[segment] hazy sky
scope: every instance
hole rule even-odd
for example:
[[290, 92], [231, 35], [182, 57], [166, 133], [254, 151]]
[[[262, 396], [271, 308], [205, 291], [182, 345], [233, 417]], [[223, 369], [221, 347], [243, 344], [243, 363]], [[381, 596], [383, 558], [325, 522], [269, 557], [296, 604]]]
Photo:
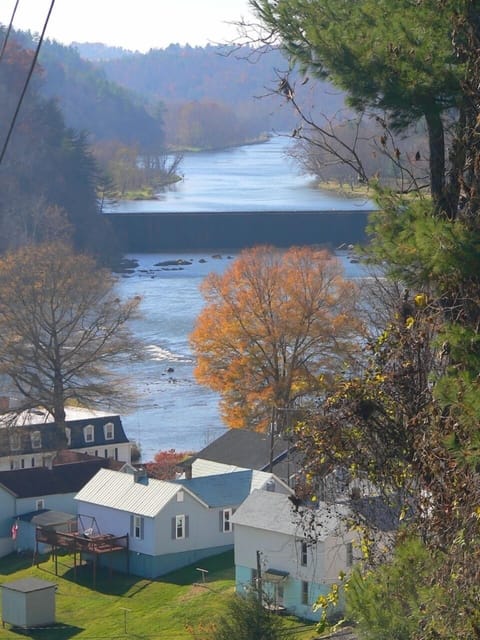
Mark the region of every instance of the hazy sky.
[[[146, 51], [152, 48], [163, 48], [172, 43], [199, 45], [223, 43], [232, 40], [236, 34], [235, 27], [227, 23], [249, 17], [248, 0], [56, 0], [47, 29], [46, 36], [68, 45], [73, 41], [84, 42], [100, 42], [133, 50]], [[52, 0], [19, 0], [14, 22], [14, 28], [40, 33]], [[15, 4], [15, 0], [0, 0], [0, 22], [5, 25], [9, 23]]]

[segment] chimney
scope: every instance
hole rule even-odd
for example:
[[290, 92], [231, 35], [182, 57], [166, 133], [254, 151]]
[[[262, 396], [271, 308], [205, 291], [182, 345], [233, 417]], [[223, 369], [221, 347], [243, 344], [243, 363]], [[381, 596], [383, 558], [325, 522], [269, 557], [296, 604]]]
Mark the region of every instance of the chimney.
[[136, 468], [134, 474], [134, 481], [135, 483], [139, 483], [144, 485], [148, 485], [148, 476], [145, 468]]

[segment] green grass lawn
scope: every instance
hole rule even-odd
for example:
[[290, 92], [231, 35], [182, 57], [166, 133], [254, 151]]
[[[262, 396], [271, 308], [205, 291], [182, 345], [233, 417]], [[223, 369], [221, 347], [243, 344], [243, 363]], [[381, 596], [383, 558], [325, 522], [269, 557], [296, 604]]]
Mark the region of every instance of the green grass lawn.
[[[58, 576], [53, 561], [48, 558], [37, 567], [32, 564], [31, 558], [9, 556], [0, 560], [0, 583], [5, 583], [28, 577], [33, 577], [57, 583], [56, 600], [56, 625], [47, 629], [23, 630], [11, 628], [7, 623], [4, 629], [0, 628], [0, 636], [2, 640], [25, 637], [35, 640], [67, 640], [71, 638], [86, 640], [113, 640], [126, 638], [152, 640], [203, 640], [206, 636], [201, 633], [202, 627], [214, 621], [216, 616], [221, 613], [225, 602], [234, 591], [233, 551], [201, 561], [201, 566], [209, 571], [204, 584], [194, 565], [154, 580], [147, 580], [114, 572], [110, 577], [107, 570], [98, 569], [94, 589], [92, 569], [87, 564], [77, 569], [76, 582], [74, 578], [72, 556], [63, 556], [58, 559]], [[305, 629], [305, 623], [289, 617], [285, 617], [286, 637], [298, 640], [307, 640], [314, 636], [314, 626]]]

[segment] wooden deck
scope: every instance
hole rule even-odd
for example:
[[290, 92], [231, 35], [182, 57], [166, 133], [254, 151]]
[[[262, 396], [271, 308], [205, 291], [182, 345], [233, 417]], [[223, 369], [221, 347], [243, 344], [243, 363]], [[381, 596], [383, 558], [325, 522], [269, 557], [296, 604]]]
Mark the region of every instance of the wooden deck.
[[[97, 559], [99, 555], [121, 552], [125, 552], [126, 556], [126, 571], [129, 575], [129, 535], [116, 536], [112, 534], [93, 533], [89, 536], [84, 533], [67, 533], [40, 526], [36, 528], [36, 550], [35, 554], [38, 567], [38, 544], [45, 544], [50, 546], [55, 563], [55, 572], [58, 576], [58, 551], [62, 549], [74, 555], [74, 575], [76, 580], [76, 569], [78, 564], [82, 565], [82, 561], [87, 555], [92, 558], [94, 584], [96, 579], [96, 573]], [[79, 563], [77, 563], [77, 553], [79, 556]]]

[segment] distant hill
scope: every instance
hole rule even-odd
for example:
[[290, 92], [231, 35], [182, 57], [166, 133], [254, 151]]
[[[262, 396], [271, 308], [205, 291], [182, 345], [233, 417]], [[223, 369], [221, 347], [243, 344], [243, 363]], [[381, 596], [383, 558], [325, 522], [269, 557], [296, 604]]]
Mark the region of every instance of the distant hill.
[[[153, 49], [146, 53], [134, 52], [100, 43], [76, 43], [68, 47], [47, 39], [43, 44], [39, 59], [44, 77], [42, 93], [58, 102], [68, 126], [88, 133], [92, 142], [113, 141], [154, 153], [167, 145], [177, 148], [214, 148], [231, 146], [253, 140], [266, 133], [293, 130], [297, 124], [297, 118], [287, 100], [276, 93], [281, 80], [288, 71], [288, 63], [278, 50], [259, 55], [254, 49], [216, 46], [194, 47], [173, 44], [164, 49]], [[329, 117], [343, 107], [343, 95], [329, 85], [317, 81], [304, 84], [292, 74], [288, 77], [298, 91], [297, 97], [309, 112], [315, 109]], [[14, 35], [24, 47], [33, 48], [35, 41], [31, 33], [19, 32]]]

